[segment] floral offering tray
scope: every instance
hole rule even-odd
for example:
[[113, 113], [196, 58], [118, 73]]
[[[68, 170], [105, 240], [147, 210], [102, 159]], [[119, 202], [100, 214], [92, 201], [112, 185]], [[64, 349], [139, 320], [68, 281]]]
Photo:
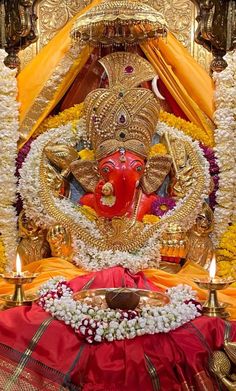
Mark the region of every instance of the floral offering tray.
[[100, 289], [93, 289], [83, 290], [75, 293], [73, 297], [75, 301], [83, 301], [86, 305], [97, 306], [101, 308], [107, 308], [127, 310], [133, 310], [136, 308], [142, 308], [143, 306], [158, 307], [162, 307], [170, 302], [169, 296], [165, 294], [160, 292], [140, 289], [130, 288], [104, 288]]

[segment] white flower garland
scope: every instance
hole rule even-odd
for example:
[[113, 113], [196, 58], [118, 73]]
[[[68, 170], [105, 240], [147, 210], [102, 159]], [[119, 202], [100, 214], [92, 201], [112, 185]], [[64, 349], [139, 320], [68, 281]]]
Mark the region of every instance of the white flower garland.
[[[25, 210], [28, 217], [35, 220], [38, 224], [45, 228], [49, 228], [53, 224], [57, 223], [52, 217], [48, 215], [45, 209], [40, 196], [40, 183], [39, 179], [40, 163], [41, 156], [44, 148], [50, 141], [74, 145], [85, 133], [85, 126], [83, 120], [79, 120], [77, 127], [77, 133], [75, 137], [71, 124], [64, 125], [44, 133], [33, 143], [30, 151], [20, 172], [21, 178], [19, 188], [23, 201]], [[87, 270], [100, 270], [104, 268], [119, 265], [126, 267], [135, 272], [135, 271], [152, 267], [158, 267], [160, 259], [160, 255], [158, 239], [162, 229], [160, 226], [160, 231], [155, 233], [146, 243], [143, 247], [136, 251], [132, 252], [114, 250], [101, 251], [94, 247], [89, 246], [77, 237], [73, 237], [74, 256], [73, 260], [75, 264]], [[205, 174], [205, 191], [203, 192], [199, 201], [199, 207], [194, 210], [182, 224], [187, 228], [191, 226], [197, 215], [202, 203], [207, 196], [207, 192], [209, 184], [209, 169], [208, 164], [201, 151], [197, 142], [193, 142], [190, 138], [178, 130], [170, 127], [163, 122], [158, 125], [157, 133], [169, 132], [175, 136], [192, 143], [197, 153]], [[74, 208], [70, 200], [53, 198], [54, 202], [58, 209], [59, 209], [74, 219], [74, 221], [86, 229], [96, 238], [100, 238], [101, 234], [97, 227], [95, 222], [89, 220], [76, 208]], [[168, 212], [165, 216], [171, 216], [189, 198], [190, 193], [177, 203], [174, 209]]]
[[142, 248], [133, 252], [114, 250], [109, 250], [101, 251], [94, 247], [88, 246], [88, 244], [77, 238], [74, 239], [75, 243], [74, 249], [75, 253], [73, 260], [75, 264], [81, 267], [86, 270], [90, 270], [95, 271], [110, 267], [119, 265], [129, 269], [133, 272], [136, 272], [143, 269], [152, 268], [157, 268], [161, 259], [160, 254], [160, 245], [158, 240], [159, 238], [160, 232], [156, 232], [156, 234], [151, 237]]
[[162, 307], [154, 307], [147, 304], [140, 309], [134, 310], [114, 310], [90, 305], [82, 301], [75, 301], [73, 298], [73, 291], [63, 277], [56, 277], [51, 279], [41, 287], [40, 292], [39, 305], [57, 319], [65, 322], [66, 325], [70, 325], [77, 333], [89, 343], [107, 341], [111, 342], [115, 340], [133, 339], [137, 336], [148, 334], [166, 333], [177, 328], [201, 315], [201, 305], [195, 301], [196, 296], [196, 292], [186, 285], [179, 285], [173, 288], [169, 288], [166, 293], [170, 298], [170, 303]]
[[16, 201], [16, 183], [17, 179], [15, 175], [17, 152], [17, 143], [19, 136], [18, 130], [19, 126], [18, 118], [19, 114], [19, 105], [16, 100], [17, 94], [16, 70], [12, 70], [5, 66], [3, 61], [6, 56], [6, 52], [4, 50], [0, 50], [0, 133], [0, 186], [1, 190], [0, 205], [0, 229], [1, 237], [3, 241], [5, 249], [5, 254], [8, 261], [6, 268], [11, 269], [13, 265], [12, 264], [16, 256], [17, 242], [18, 237], [17, 228], [17, 220], [15, 207], [13, 206]]
[[217, 126], [215, 133], [215, 141], [216, 145], [214, 149], [216, 153], [217, 161], [220, 170], [219, 177], [219, 188], [216, 194], [217, 205], [214, 212], [215, 220], [215, 228], [213, 237], [216, 245], [217, 245], [222, 235], [226, 230], [229, 223], [235, 220], [236, 212], [236, 201], [235, 186], [236, 172], [235, 168], [236, 144], [236, 52], [235, 50], [226, 54], [225, 58], [228, 64], [226, 69], [219, 73], [214, 73], [213, 77], [216, 85], [215, 98], [216, 110], [214, 114], [214, 120]]

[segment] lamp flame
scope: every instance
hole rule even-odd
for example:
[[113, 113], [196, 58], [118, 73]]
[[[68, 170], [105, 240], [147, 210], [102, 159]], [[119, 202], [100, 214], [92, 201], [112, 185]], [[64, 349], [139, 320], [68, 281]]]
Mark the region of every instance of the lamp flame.
[[17, 276], [21, 276], [22, 272], [21, 264], [21, 260], [19, 254], [17, 254], [16, 259], [16, 270]]
[[209, 271], [210, 279], [213, 280], [215, 276], [216, 272], [216, 260], [215, 255], [213, 255], [212, 260], [210, 264]]

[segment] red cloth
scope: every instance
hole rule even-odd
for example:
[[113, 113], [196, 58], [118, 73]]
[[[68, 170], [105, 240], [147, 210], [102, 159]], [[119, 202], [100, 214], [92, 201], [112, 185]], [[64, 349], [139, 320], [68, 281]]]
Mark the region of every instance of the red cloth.
[[175, 100], [167, 88], [164, 83], [160, 78], [157, 82], [158, 88], [161, 94], [165, 99], [171, 110], [171, 114], [172, 113], [177, 117], [179, 117], [187, 121], [188, 121], [188, 119], [187, 117]]
[[[189, 390], [192, 385], [192, 390], [203, 390], [202, 385], [203, 383], [208, 391], [219, 390], [219, 386], [208, 370], [209, 356], [212, 351], [222, 348], [224, 338], [225, 322], [218, 318], [199, 317], [174, 331], [164, 334], [147, 335], [130, 340], [103, 343], [90, 345], [80, 338], [70, 326], [66, 326], [63, 322], [55, 320], [51, 322], [34, 349], [27, 370], [37, 378], [51, 378], [50, 368], [60, 374], [60, 381], [70, 385], [70, 390], [97, 391], [150, 391], [154, 390], [151, 378], [147, 368], [147, 356], [156, 370], [162, 391], [176, 391]], [[6, 362], [10, 359], [14, 363], [14, 352], [24, 352], [40, 325], [49, 315], [36, 304], [31, 307], [16, 308], [2, 312], [0, 320], [0, 362]], [[134, 275], [120, 266], [73, 279], [70, 284], [74, 291], [81, 289], [91, 278], [95, 277], [90, 288], [128, 286], [149, 289], [156, 289], [151, 282], [145, 279], [142, 272]], [[232, 323], [232, 339], [236, 341], [236, 325]], [[39, 370], [38, 362], [43, 363], [45, 370]]]

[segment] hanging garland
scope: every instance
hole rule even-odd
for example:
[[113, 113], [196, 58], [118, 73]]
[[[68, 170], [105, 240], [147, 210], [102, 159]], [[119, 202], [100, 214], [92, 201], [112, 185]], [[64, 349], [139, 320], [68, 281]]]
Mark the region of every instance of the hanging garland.
[[16, 255], [17, 241], [18, 236], [16, 211], [14, 205], [16, 201], [16, 188], [15, 165], [17, 154], [17, 142], [19, 137], [18, 128], [19, 124], [18, 119], [19, 112], [18, 111], [19, 106], [16, 100], [17, 92], [16, 71], [6, 67], [3, 62], [6, 55], [5, 50], [0, 50], [0, 77], [1, 81], [0, 90], [0, 99], [1, 103], [0, 108], [0, 145], [1, 149], [0, 170], [0, 187], [2, 190], [0, 200], [0, 223], [1, 243], [2, 243], [0, 252], [5, 254], [0, 257], [0, 270], [4, 270], [6, 267], [11, 268]]
[[194, 140], [196, 140], [207, 146], [212, 147], [214, 146], [214, 142], [213, 138], [208, 135], [199, 127], [193, 123], [185, 120], [179, 117], [177, 117], [173, 114], [163, 111], [161, 111], [160, 114], [159, 120], [167, 124], [171, 127], [174, 127], [182, 131], [187, 135], [191, 137]]

